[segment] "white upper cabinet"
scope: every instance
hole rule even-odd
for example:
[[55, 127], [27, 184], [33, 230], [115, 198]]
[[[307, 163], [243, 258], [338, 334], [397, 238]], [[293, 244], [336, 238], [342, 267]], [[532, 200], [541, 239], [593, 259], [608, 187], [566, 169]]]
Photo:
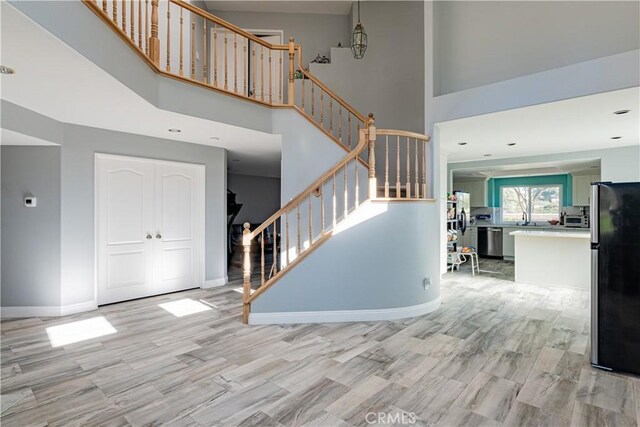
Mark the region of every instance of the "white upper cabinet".
[[453, 183], [453, 187], [454, 191], [460, 191], [465, 192], [470, 194], [470, 207], [487, 207], [487, 196], [486, 181], [482, 180], [483, 181], [456, 182]]
[[463, 192], [468, 192], [467, 187], [467, 183], [465, 182], [454, 182], [453, 185], [453, 190], [452, 192], [458, 191]]
[[590, 205], [591, 189], [591, 183], [596, 182], [600, 180], [600, 175], [580, 175], [576, 176], [573, 176], [573, 206], [586, 206]]
[[470, 194], [470, 203], [471, 207], [487, 207], [486, 192], [486, 182], [484, 181], [468, 182], [468, 191]]

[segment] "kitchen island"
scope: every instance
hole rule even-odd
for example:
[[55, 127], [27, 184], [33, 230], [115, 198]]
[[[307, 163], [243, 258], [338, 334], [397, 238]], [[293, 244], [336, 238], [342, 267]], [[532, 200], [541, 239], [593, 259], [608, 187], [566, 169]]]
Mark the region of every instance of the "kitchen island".
[[585, 289], [590, 289], [590, 267], [591, 263], [590, 250], [590, 233], [586, 231], [557, 231], [535, 230], [519, 230], [508, 233], [515, 238], [515, 282]]

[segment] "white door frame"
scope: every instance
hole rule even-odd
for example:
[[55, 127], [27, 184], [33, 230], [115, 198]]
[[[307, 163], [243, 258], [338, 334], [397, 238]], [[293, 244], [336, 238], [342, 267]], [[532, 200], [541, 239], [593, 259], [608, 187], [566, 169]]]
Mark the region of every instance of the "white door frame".
[[202, 202], [201, 211], [198, 216], [202, 232], [197, 245], [200, 253], [199, 260], [201, 264], [199, 281], [201, 289], [206, 287], [205, 279], [206, 273], [205, 257], [206, 237], [206, 166], [203, 164], [162, 160], [135, 156], [119, 155], [95, 152], [94, 157], [94, 222], [93, 226], [94, 250], [94, 284], [93, 301], [96, 308], [98, 303], [98, 214], [98, 170], [97, 163], [98, 159], [133, 160], [157, 164], [176, 165], [186, 165], [193, 166], [201, 170], [204, 177], [201, 188], [201, 198]]

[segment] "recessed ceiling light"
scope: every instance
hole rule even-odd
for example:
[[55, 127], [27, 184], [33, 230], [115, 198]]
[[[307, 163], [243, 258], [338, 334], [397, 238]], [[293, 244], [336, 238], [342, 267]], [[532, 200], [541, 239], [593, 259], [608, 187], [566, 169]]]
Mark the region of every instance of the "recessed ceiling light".
[[483, 155], [486, 157], [489, 157], [493, 155], [491, 154], [487, 154], [489, 153]]
[[614, 112], [614, 114], [619, 115], [625, 114], [631, 111], [627, 109], [623, 109], [625, 110], [619, 110]]
[[621, 136], [620, 136], [615, 136], [610, 138], [613, 140], [623, 139], [622, 138]]
[[467, 145], [467, 142], [459, 142], [458, 145], [463, 146]]
[[0, 65], [0, 74], [15, 74], [15, 70], [9, 67], [3, 66], [5, 65]]
[[220, 138], [215, 136], [210, 137], [211, 140], [220, 140]]
[[517, 144], [515, 143], [508, 143], [507, 146], [514, 146]]
[[169, 128], [168, 131], [174, 133], [180, 133], [181, 131], [181, 129], [173, 128]]

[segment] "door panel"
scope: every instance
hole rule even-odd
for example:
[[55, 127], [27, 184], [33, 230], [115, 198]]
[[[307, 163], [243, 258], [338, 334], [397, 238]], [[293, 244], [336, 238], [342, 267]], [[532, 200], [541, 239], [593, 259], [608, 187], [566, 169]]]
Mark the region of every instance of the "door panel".
[[161, 176], [162, 199], [162, 222], [160, 226], [163, 232], [163, 241], [168, 242], [170, 241], [191, 240], [193, 236], [192, 233], [193, 200], [193, 179], [189, 176], [178, 174], [170, 174], [165, 176]]
[[[155, 253], [156, 267], [155, 289], [156, 293], [168, 292], [201, 286], [201, 255], [200, 244], [204, 227], [200, 228], [199, 224], [204, 222], [204, 201], [202, 183], [205, 179], [202, 169], [196, 166], [187, 165], [157, 164], [156, 169], [156, 215]], [[198, 235], [195, 230], [202, 230]]]
[[97, 158], [97, 204], [98, 222], [97, 226], [98, 284], [98, 303], [103, 304], [146, 296], [153, 291], [153, 241], [146, 238], [152, 232], [153, 216], [153, 165], [142, 161], [106, 158]]
[[103, 155], [96, 156], [96, 178], [97, 188], [96, 203], [98, 304], [105, 304], [197, 287], [203, 285], [204, 237], [204, 168], [200, 166]]
[[145, 270], [140, 267], [145, 265], [145, 251], [135, 251], [112, 253], [107, 254], [107, 288], [111, 289], [129, 286], [144, 285], [146, 278]]

